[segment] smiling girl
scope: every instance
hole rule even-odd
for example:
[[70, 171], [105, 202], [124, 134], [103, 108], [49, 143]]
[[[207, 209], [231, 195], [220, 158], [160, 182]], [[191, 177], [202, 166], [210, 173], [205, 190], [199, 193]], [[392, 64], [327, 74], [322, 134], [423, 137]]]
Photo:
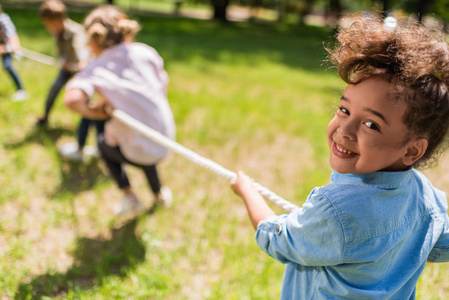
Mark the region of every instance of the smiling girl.
[[302, 207], [287, 215], [276, 215], [254, 188], [251, 179], [242, 172], [231, 185], [236, 194], [243, 198], [253, 225], [257, 229], [256, 238], [259, 247], [269, 255], [286, 265], [281, 299], [414, 299], [417, 281], [427, 261], [449, 262], [449, 224], [446, 195], [432, 186], [428, 179], [414, 168], [421, 166], [427, 166], [436, 161], [443, 148], [449, 125], [449, 49], [444, 37], [414, 23], [401, 21], [394, 30], [384, 27], [382, 21], [374, 18], [358, 18], [345, 30], [341, 30], [337, 37], [339, 43], [330, 53], [331, 60], [336, 64], [339, 74], [348, 85], [341, 97], [338, 110], [328, 126], [327, 137], [330, 152], [329, 161], [332, 171], [331, 184], [313, 189]]
[[363, 80], [357, 84], [348, 86], [340, 100], [340, 106], [335, 116], [328, 125], [328, 142], [331, 153], [329, 160], [333, 170], [340, 173], [364, 174], [379, 171], [403, 171], [407, 169], [424, 154], [427, 147], [427, 141], [425, 137], [411, 134], [400, 117], [405, 115], [407, 106], [403, 101], [391, 103], [393, 84], [385, 80], [380, 76], [374, 76]]

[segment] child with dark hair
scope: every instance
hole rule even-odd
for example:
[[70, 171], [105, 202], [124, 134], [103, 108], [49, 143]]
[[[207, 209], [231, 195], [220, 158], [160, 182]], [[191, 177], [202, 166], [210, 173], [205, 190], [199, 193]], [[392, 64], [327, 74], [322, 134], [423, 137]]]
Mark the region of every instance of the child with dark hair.
[[[43, 116], [38, 120], [38, 124], [42, 125], [46, 125], [52, 108], [59, 93], [66, 83], [78, 72], [83, 68], [89, 58], [89, 51], [87, 47], [87, 36], [82, 25], [75, 22], [67, 17], [67, 9], [64, 3], [59, 0], [46, 0], [41, 5], [39, 11], [40, 18], [47, 29], [54, 36], [61, 62], [61, 68], [57, 77], [50, 89], [45, 104], [45, 111]], [[81, 161], [87, 156], [96, 156], [96, 148], [92, 146], [86, 146], [86, 143], [89, 127], [94, 124], [98, 135], [104, 131], [104, 120], [91, 120], [86, 118], [82, 118], [77, 129], [77, 142], [64, 144], [58, 149], [62, 157], [70, 160]]]
[[[135, 119], [156, 130], [169, 138], [174, 138], [175, 132], [175, 126], [173, 116], [167, 98], [168, 76], [164, 68], [163, 60], [154, 48], [144, 44], [133, 42], [133, 38], [139, 29], [138, 23], [130, 19], [122, 12], [113, 6], [101, 6], [90, 13], [86, 18], [84, 25], [89, 38], [88, 44], [96, 58], [90, 61], [88, 65], [69, 82], [66, 88], [65, 104], [69, 108], [85, 117], [95, 119], [105, 119], [109, 117], [104, 110], [104, 106], [120, 109]], [[113, 178], [124, 195], [121, 203], [115, 207], [115, 214], [121, 214], [138, 211], [143, 207], [132, 189], [125, 170], [125, 163], [139, 167], [144, 173], [155, 197], [155, 203], [162, 206], [169, 206], [172, 201], [172, 196], [169, 188], [161, 184], [156, 166], [168, 153], [167, 149], [150, 140], [137, 131], [114, 119], [106, 121], [104, 134], [99, 135], [98, 143], [101, 154]], [[98, 94], [104, 99], [103, 103], [89, 105], [86, 100], [94, 94]]]
[[13, 101], [22, 101], [28, 99], [28, 93], [24, 89], [20, 79], [17, 73], [12, 66], [13, 54], [20, 53], [20, 41], [16, 31], [16, 28], [8, 15], [3, 11], [0, 3], [0, 55], [2, 56], [2, 60], [3, 66], [13, 80], [16, 87], [16, 92], [13, 96]]
[[253, 225], [257, 229], [256, 238], [259, 247], [269, 255], [286, 265], [281, 299], [414, 299], [417, 281], [427, 262], [449, 262], [449, 219], [447, 213], [448, 206], [445, 193], [432, 186], [428, 179], [414, 168], [433, 164], [444, 148], [449, 126], [449, 48], [444, 36], [411, 22], [403, 21], [394, 26], [385, 26], [378, 18], [356, 18], [349, 28], [340, 30], [337, 36], [338, 45], [329, 51], [331, 61], [335, 63], [341, 77], [348, 85], [340, 100], [340, 105], [327, 130], [327, 138], [330, 151], [331, 184], [313, 189], [302, 207], [289, 214], [276, 215], [253, 187], [251, 178], [241, 172], [231, 185], [236, 194], [243, 198]]
[[89, 57], [89, 52], [86, 46], [87, 39], [86, 34], [82, 26], [67, 17], [67, 9], [64, 3], [59, 0], [46, 0], [41, 5], [39, 11], [39, 15], [48, 32], [54, 36], [58, 51], [58, 55], [61, 61], [61, 69], [48, 94], [45, 105], [45, 115], [38, 120], [41, 125], [45, 125], [48, 121], [49, 115], [56, 99], [60, 91], [71, 77], [82, 68], [82, 65], [86, 63]]

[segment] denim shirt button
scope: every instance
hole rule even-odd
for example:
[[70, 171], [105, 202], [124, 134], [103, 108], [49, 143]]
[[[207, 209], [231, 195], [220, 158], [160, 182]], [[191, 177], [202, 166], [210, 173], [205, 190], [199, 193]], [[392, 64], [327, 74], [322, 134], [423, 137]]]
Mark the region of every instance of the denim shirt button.
[[279, 233], [280, 231], [280, 229], [278, 225], [276, 225], [275, 229], [276, 233]]

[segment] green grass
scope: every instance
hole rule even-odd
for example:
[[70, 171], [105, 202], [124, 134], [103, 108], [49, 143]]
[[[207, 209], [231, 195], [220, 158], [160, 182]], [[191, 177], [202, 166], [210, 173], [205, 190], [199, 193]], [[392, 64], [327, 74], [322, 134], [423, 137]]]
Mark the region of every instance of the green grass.
[[[161, 178], [174, 192], [175, 200], [172, 208], [152, 210], [135, 218], [114, 218], [112, 206], [120, 200], [121, 194], [106, 173], [102, 162], [94, 161], [84, 164], [72, 164], [61, 160], [57, 153], [57, 146], [67, 141], [73, 141], [79, 117], [64, 108], [60, 96], [51, 115], [49, 129], [43, 130], [35, 127], [35, 120], [42, 114], [46, 93], [58, 70], [24, 59], [15, 63], [31, 96], [27, 102], [15, 103], [10, 100], [14, 88], [4, 72], [0, 84], [0, 277], [0, 297], [8, 299], [279, 299], [284, 267], [260, 251], [254, 240], [254, 233], [241, 200], [232, 193], [227, 182], [176, 155], [172, 155], [160, 165]], [[324, 54], [323, 41], [328, 41], [329, 32], [322, 28], [312, 27], [269, 26], [241, 23], [224, 26], [210, 21], [136, 16], [144, 28], [136, 38], [155, 47], [164, 59], [170, 77], [169, 100], [176, 119], [178, 142], [232, 170], [242, 169], [262, 184], [296, 204], [301, 204], [313, 187], [328, 183], [330, 171], [327, 161], [326, 128], [343, 87], [334, 72], [323, 64]], [[24, 47], [54, 56], [53, 42], [32, 10], [7, 10], [17, 26]], [[418, 299], [443, 299], [449, 292], [447, 264], [427, 265], [418, 287]], [[152, 201], [145, 179], [137, 169], [129, 168], [131, 181], [142, 201], [150, 208]], [[440, 179], [438, 187], [448, 186], [437, 170], [429, 174]], [[77, 21], [83, 20], [83, 14], [70, 14]], [[89, 143], [95, 143], [93, 131], [89, 137]]]

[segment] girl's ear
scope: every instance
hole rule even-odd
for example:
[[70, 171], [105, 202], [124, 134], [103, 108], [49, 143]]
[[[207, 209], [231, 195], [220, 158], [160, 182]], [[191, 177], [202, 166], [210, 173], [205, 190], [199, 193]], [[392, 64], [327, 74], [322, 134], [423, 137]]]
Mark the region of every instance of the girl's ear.
[[423, 138], [418, 138], [412, 143], [408, 146], [407, 151], [404, 156], [403, 159], [403, 163], [408, 166], [412, 165], [424, 155], [426, 151], [428, 146], [428, 142], [427, 139]]

